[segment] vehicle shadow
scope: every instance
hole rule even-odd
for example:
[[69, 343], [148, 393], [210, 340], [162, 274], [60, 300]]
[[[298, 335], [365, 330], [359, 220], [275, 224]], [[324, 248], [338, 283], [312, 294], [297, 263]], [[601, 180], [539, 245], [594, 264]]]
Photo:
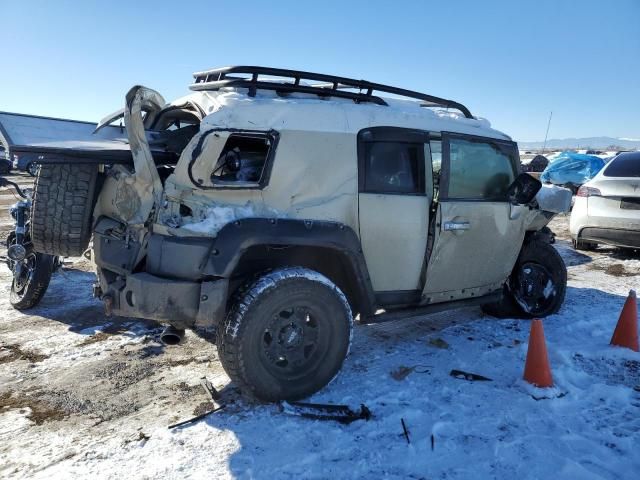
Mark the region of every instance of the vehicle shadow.
[[[33, 316], [37, 316], [66, 325], [69, 331], [85, 336], [85, 339], [81, 341], [81, 345], [88, 344], [112, 335], [120, 335], [130, 337], [150, 337], [140, 349], [138, 355], [142, 359], [162, 356], [167, 353], [167, 347], [160, 339], [161, 334], [166, 326], [153, 320], [106, 315], [103, 303], [92, 296], [92, 286], [96, 278], [94, 273], [78, 268], [66, 266], [53, 275], [47, 291], [39, 304], [23, 313]], [[215, 331], [210, 329], [196, 329], [191, 332], [210, 343], [215, 344]], [[188, 354], [196, 356], [197, 351]]]
[[136, 319], [127, 317], [107, 316], [102, 302], [92, 296], [92, 286], [96, 278], [94, 273], [76, 268], [65, 267], [53, 275], [46, 293], [38, 305], [25, 312], [30, 315], [38, 316], [67, 325], [70, 331], [84, 335], [95, 335], [98, 331], [108, 334], [115, 334], [127, 332], [137, 335], [148, 335], [161, 330], [161, 325], [157, 322], [150, 320]]
[[640, 260], [640, 249], [613, 248], [610, 254], [610, 257], [619, 260]]
[[563, 240], [556, 240], [554, 245], [562, 257], [567, 267], [587, 264], [593, 261], [592, 257], [584, 253], [575, 250], [569, 241]]
[[[393, 393], [405, 385], [387, 375], [380, 375], [384, 370], [373, 368], [368, 371], [357, 369], [353, 365], [385, 362], [385, 347], [390, 346], [395, 353], [408, 358], [414, 355], [416, 340], [430, 332], [436, 334], [451, 327], [464, 326], [474, 323], [491, 336], [493, 331], [513, 332], [513, 338], [521, 338], [529, 330], [529, 321], [511, 319], [499, 320], [482, 314], [479, 308], [466, 308], [460, 310], [382, 324], [356, 326], [354, 347], [338, 381], [325, 388], [319, 395], [321, 403], [335, 403], [366, 404], [374, 414], [369, 422], [357, 421], [347, 426], [333, 421], [312, 420], [283, 413], [279, 404], [266, 404], [244, 400], [231, 383], [221, 390], [222, 401], [227, 407], [202, 419], [216, 437], [233, 435], [234, 451], [229, 457], [228, 468], [234, 478], [303, 478], [307, 475], [325, 477], [342, 476], [331, 468], [342, 464], [346, 461], [354, 461], [373, 479], [386, 468], [397, 472], [400, 479], [406, 462], [381, 453], [382, 464], [361, 465], [389, 447], [389, 443], [404, 442], [400, 428], [394, 422], [415, 412], [421, 401], [405, 403], [394, 401]], [[545, 327], [558, 338], [562, 333], [582, 329], [601, 337], [605, 345], [609, 342], [611, 322], [599, 320], [618, 315], [625, 297], [591, 288], [568, 287], [565, 305], [559, 313], [545, 319]], [[411, 383], [419, 383], [426, 396], [431, 389], [456, 389], [460, 385], [442, 375], [413, 375]], [[441, 351], [445, 362], [456, 355], [461, 343]], [[200, 422], [178, 427], [185, 432]], [[607, 376], [608, 370], [604, 370], [587, 374]], [[576, 358], [576, 363], [589, 356], [583, 353]], [[498, 389], [501, 378], [495, 378]], [[514, 324], [521, 324], [521, 328], [512, 328]], [[588, 322], [580, 319], [592, 317]]]

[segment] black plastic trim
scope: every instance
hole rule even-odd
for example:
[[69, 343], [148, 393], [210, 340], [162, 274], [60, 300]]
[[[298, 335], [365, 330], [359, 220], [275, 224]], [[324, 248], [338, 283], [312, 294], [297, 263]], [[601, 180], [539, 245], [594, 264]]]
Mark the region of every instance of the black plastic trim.
[[[321, 247], [335, 251], [347, 260], [358, 284], [355, 290], [363, 306], [362, 310], [368, 314], [374, 311], [375, 297], [366, 264], [357, 235], [351, 228], [338, 222], [285, 219], [250, 218], [235, 221], [223, 227], [214, 239], [199, 237], [180, 237], [157, 234], [152, 234], [149, 243], [149, 255], [154, 251], [155, 258], [147, 260], [149, 272], [158, 275], [185, 279], [200, 280], [208, 278], [232, 278], [245, 252], [254, 246], [292, 246]], [[186, 264], [179, 267], [173, 266], [169, 269], [163, 267], [161, 256], [171, 259], [184, 259]]]
[[399, 309], [385, 312], [381, 314], [365, 317], [361, 323], [369, 324], [408, 319], [421, 316], [459, 308], [463, 308], [481, 305], [498, 301], [502, 298], [503, 290], [501, 289], [480, 297], [475, 297], [452, 301], [431, 304], [423, 306]]
[[376, 304], [383, 307], [407, 305], [415, 305], [419, 303], [421, 299], [421, 290], [402, 290], [400, 291], [385, 291], [375, 292]]
[[640, 248], [640, 231], [636, 230], [593, 227], [585, 227], [580, 232], [578, 236], [578, 240], [591, 241], [631, 248]]

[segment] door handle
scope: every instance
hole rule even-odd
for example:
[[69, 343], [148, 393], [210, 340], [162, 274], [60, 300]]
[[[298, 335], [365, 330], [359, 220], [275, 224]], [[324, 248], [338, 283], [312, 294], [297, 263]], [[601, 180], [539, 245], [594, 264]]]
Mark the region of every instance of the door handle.
[[443, 225], [443, 230], [446, 231], [452, 231], [469, 230], [471, 227], [470, 222], [466, 221], [461, 222], [457, 222], [449, 221], [450, 222], [445, 222]]

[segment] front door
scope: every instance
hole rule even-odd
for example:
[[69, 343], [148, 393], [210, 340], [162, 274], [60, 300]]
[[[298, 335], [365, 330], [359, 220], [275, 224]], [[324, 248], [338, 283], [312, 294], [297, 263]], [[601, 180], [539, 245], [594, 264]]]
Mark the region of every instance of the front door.
[[440, 176], [439, 200], [437, 206], [433, 248], [428, 263], [424, 295], [428, 302], [433, 303], [483, 295], [498, 289], [510, 273], [519, 253], [525, 233], [525, 207], [513, 205], [506, 198], [507, 188], [518, 173], [518, 148], [513, 142], [466, 135], [442, 133], [442, 170]]

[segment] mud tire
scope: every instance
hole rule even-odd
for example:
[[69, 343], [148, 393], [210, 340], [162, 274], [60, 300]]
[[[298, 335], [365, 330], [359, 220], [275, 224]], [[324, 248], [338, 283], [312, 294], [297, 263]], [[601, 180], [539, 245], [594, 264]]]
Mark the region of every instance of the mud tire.
[[[317, 272], [299, 267], [291, 267], [272, 271], [249, 284], [241, 290], [217, 334], [218, 353], [225, 371], [245, 395], [265, 401], [295, 400], [307, 397], [327, 385], [338, 373], [348, 352], [353, 328], [353, 317], [345, 296], [331, 281]], [[308, 312], [301, 329], [302, 356], [291, 353], [291, 364], [283, 367], [280, 359], [288, 355], [285, 349], [295, 349], [299, 347], [282, 344], [291, 339], [290, 333], [282, 334], [291, 318], [291, 326], [300, 319], [299, 309]], [[310, 337], [318, 340], [307, 358], [306, 346]], [[310, 334], [304, 322], [314, 322], [317, 331]], [[282, 317], [283, 313], [290, 312], [291, 317]], [[272, 355], [273, 348], [281, 353]]]
[[88, 246], [91, 235], [92, 214], [96, 199], [96, 186], [98, 179], [98, 165], [68, 164], [43, 164], [39, 168], [35, 183], [31, 213], [31, 237], [35, 251], [57, 256], [79, 257]]

